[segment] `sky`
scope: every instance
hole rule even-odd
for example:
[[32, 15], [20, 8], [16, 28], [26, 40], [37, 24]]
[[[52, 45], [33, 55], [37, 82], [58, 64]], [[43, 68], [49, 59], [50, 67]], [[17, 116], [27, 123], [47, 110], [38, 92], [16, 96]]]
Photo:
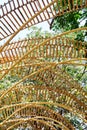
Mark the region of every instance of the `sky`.
[[[14, 42], [16, 40], [17, 42], [18, 39], [22, 39], [26, 37], [28, 33], [28, 29], [25, 29], [23, 30], [16, 35], [13, 40]], [[40, 23], [34, 26], [41, 27], [43, 31], [50, 31], [48, 22], [46, 21], [47, 22]], [[3, 4], [8, 2], [10, 0], [0, 0], [0, 5], [4, 5]], [[1, 41], [0, 40], [0, 45], [5, 43], [9, 37], [5, 39]], [[22, 37], [23, 38], [21, 38], [21, 37]]]
[[10, 0], [0, 0], [0, 5], [2, 5]]

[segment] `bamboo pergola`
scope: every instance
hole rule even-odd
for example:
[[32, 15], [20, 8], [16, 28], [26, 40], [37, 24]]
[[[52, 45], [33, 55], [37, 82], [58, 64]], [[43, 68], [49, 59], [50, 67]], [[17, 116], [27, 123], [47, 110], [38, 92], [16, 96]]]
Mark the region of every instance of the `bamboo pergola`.
[[10, 0], [7, 2], [0, 6], [0, 42], [6, 38], [8, 39], [4, 44], [0, 46], [0, 79], [1, 81], [5, 80], [6, 76], [9, 75], [13, 77], [17, 77], [17, 81], [15, 81], [13, 85], [6, 89], [0, 91], [0, 129], [3, 130], [27, 129], [32, 130], [76, 130], [72, 123], [65, 117], [66, 113], [74, 116], [74, 115], [81, 119], [85, 123], [87, 123], [87, 92], [68, 74], [62, 69], [61, 65], [66, 65], [87, 66], [85, 63], [87, 60], [87, 42], [83, 42], [64, 37], [71, 33], [80, 31], [87, 30], [87, 27], [79, 28], [65, 32], [64, 32], [53, 37], [46, 38], [42, 38], [22, 39], [18, 41], [12, 42], [12, 40], [18, 33], [24, 29], [40, 23], [46, 21], [49, 23], [50, 19], [86, 8], [87, 8], [87, 0], [27, 0]]

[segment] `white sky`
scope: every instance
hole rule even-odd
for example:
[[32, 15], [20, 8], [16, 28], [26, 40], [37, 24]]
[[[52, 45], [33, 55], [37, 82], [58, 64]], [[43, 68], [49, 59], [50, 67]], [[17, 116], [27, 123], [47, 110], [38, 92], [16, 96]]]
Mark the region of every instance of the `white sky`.
[[0, 0], [0, 5], [2, 5], [10, 0]]

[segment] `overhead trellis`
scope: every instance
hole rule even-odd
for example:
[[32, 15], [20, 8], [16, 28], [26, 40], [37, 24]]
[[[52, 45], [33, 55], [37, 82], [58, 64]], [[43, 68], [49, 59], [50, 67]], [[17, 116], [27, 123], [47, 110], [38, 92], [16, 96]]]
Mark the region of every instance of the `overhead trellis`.
[[21, 128], [26, 129], [26, 128], [38, 130], [56, 130], [60, 128], [62, 130], [74, 130], [75, 128], [70, 122], [69, 120], [65, 118], [65, 114], [68, 113], [74, 116], [74, 115], [83, 120], [83, 122], [87, 123], [87, 92], [72, 78], [64, 71], [62, 69], [62, 65], [76, 65], [87, 66], [86, 62], [87, 60], [87, 43], [85, 42], [77, 41], [70, 38], [66, 38], [65, 35], [75, 32], [83, 30], [87, 30], [87, 27], [79, 28], [65, 32], [53, 37], [49, 38], [38, 38], [26, 39], [15, 42], [10, 41], [22, 30], [26, 28], [45, 21], [51, 22], [49, 20], [58, 16], [64, 15], [64, 14], [83, 9], [87, 7], [87, 0], [11, 0], [0, 6], [0, 41], [6, 38], [8, 38], [4, 45], [0, 46], [0, 79], [1, 81], [6, 78], [7, 75], [14, 76], [18, 78], [10, 88], [0, 91], [0, 130], [12, 130]]
[[[18, 60], [23, 56], [27, 53], [26, 52], [30, 51], [35, 47], [39, 46], [38, 49], [33, 49], [35, 50], [31, 52], [29, 58], [33, 58], [34, 59], [39, 58], [37, 59], [42, 58], [48, 58], [63, 59], [80, 58], [85, 58], [86, 56], [86, 42], [84, 42], [68, 39], [70, 38], [64, 38], [57, 36], [51, 39], [39, 38], [26, 39], [24, 40], [15, 42], [10, 44], [6, 46], [0, 55], [0, 60], [2, 65], [3, 64], [9, 62], [13, 62]], [[44, 41], [47, 40], [47, 42], [42, 45], [38, 45], [42, 42], [46, 42]], [[26, 59], [28, 56], [25, 57], [25, 58]]]
[[[65, 61], [65, 65], [66, 64], [72, 64], [72, 62], [66, 62], [66, 60], [71, 60], [73, 59], [77, 61], [82, 60], [87, 60], [86, 55], [86, 42], [80, 42], [73, 40], [68, 39], [70, 38], [62, 38], [63, 35], [70, 33], [71, 32], [69, 31], [51, 38], [47, 39], [34, 39], [37, 42], [33, 43], [33, 39], [30, 40], [26, 40], [10, 44], [6, 46], [5, 47], [3, 51], [1, 52], [0, 57], [1, 57], [2, 71], [5, 68], [4, 74], [2, 73], [0, 78], [2, 79], [8, 72], [12, 72], [12, 71], [16, 65], [17, 67], [17, 68], [21, 68], [19, 66], [23, 67], [22, 66], [22, 65], [25, 66], [26, 62], [26, 58], [29, 63], [29, 60], [34, 59], [48, 58], [49, 59], [56, 58], [54, 59], [60, 61]], [[77, 29], [70, 31], [72, 32], [74, 32], [80, 30], [86, 30], [86, 28], [79, 28], [81, 29]], [[86, 66], [83, 61], [83, 63], [80, 65], [84, 65]], [[19, 70], [17, 69], [17, 71]], [[9, 69], [6, 69], [7, 68]]]
[[[0, 6], [0, 10], [1, 14], [0, 16], [1, 22], [0, 20], [1, 30], [1, 36], [0, 40], [1, 40], [12, 34], [18, 30], [20, 29], [21, 31], [21, 27], [24, 28], [29, 27], [36, 24], [41, 22], [46, 21], [56, 16], [58, 16], [63, 15], [63, 14], [68, 12], [68, 13], [72, 11], [76, 11], [80, 9], [85, 8], [87, 7], [87, 1], [81, 0], [73, 0], [71, 4], [70, 0], [68, 0], [66, 3], [66, 0], [63, 2], [60, 0], [59, 1], [55, 0], [51, 1], [51, 0], [42, 1], [44, 0], [11, 0], [9, 1], [3, 5]], [[25, 25], [25, 26], [22, 25], [26, 24]], [[27, 22], [28, 21], [30, 22]]]

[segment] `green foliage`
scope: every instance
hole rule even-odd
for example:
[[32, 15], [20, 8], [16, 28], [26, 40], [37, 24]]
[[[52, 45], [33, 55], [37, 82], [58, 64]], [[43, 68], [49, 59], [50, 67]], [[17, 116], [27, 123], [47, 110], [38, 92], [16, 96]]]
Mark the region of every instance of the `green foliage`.
[[70, 122], [74, 125], [76, 129], [81, 130], [83, 130], [83, 126], [84, 127], [87, 125], [83, 123], [82, 120], [79, 119], [75, 116], [70, 115], [72, 114], [66, 114], [66, 118], [70, 120]]
[[20, 78], [15, 75], [14, 76], [10, 75], [6, 75], [1, 81], [0, 79], [0, 90], [6, 89], [11, 86], [13, 86], [11, 85], [19, 80], [19, 79]]
[[84, 42], [85, 37], [85, 33], [81, 31], [77, 33], [77, 37], [74, 39], [76, 40]]
[[[57, 34], [60, 30], [61, 32], [70, 30], [78, 28], [83, 26], [83, 27], [87, 26], [87, 7], [86, 9], [82, 9], [82, 10], [76, 12], [66, 13], [63, 15], [57, 17], [53, 19], [51, 24], [53, 24], [51, 26], [52, 30], [56, 32]], [[81, 41], [85, 41], [86, 39], [85, 38], [87, 35], [87, 31], [80, 31], [82, 32], [75, 33], [75, 39]], [[58, 6], [57, 4], [56, 8], [54, 8], [56, 11], [57, 13], [59, 6], [60, 2], [59, 0]], [[81, 1], [78, 1], [78, 5], [79, 3]], [[61, 1], [64, 2], [63, 0]], [[67, 1], [66, 2], [67, 4]], [[65, 6], [64, 7], [65, 9]]]
[[79, 21], [78, 21], [81, 17], [81, 13], [79, 12], [72, 12], [70, 13], [69, 13], [65, 15], [60, 16], [55, 18], [53, 25], [53, 28], [52, 28], [54, 31], [61, 30], [67, 31], [68, 30], [74, 29], [79, 27]]
[[83, 85], [84, 90], [87, 91], [87, 67], [83, 67], [79, 66], [80, 67], [72, 66], [64, 66], [63, 68], [67, 73], [71, 75], [73, 79], [77, 81], [82, 87]]
[[34, 27], [29, 28], [29, 32], [27, 36], [29, 37], [27, 38], [43, 38], [41, 37], [48, 38], [50, 37], [55, 34], [48, 32], [50, 31], [43, 31], [42, 28], [36, 26], [32, 26]]

